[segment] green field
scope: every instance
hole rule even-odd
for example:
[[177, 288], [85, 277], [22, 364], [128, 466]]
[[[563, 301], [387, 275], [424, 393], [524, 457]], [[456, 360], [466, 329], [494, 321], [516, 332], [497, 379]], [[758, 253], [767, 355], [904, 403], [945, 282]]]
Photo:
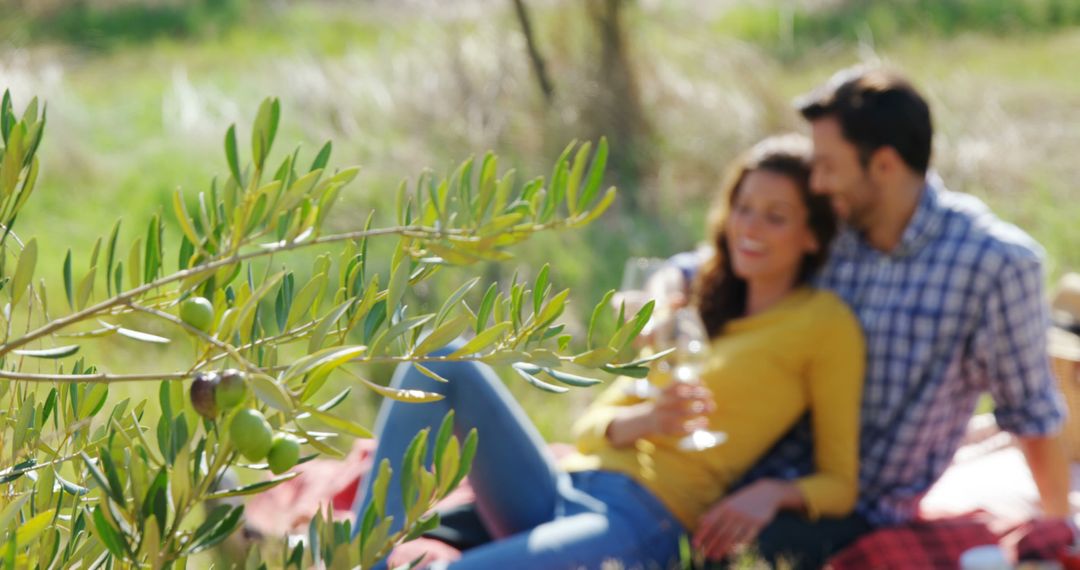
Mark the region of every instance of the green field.
[[[397, 183], [430, 168], [442, 174], [469, 156], [495, 150], [504, 168], [517, 168], [521, 179], [542, 174], [571, 139], [591, 136], [586, 106], [595, 72], [595, 37], [582, 9], [572, 2], [538, 4], [534, 11], [537, 37], [556, 87], [555, 103], [545, 106], [532, 77], [524, 44], [508, 3], [464, 2], [460, 10], [436, 6], [397, 8], [388, 3], [236, 3], [227, 18], [192, 19], [184, 29], [125, 35], [95, 19], [102, 34], [76, 34], [68, 23], [10, 16], [2, 27], [9, 37], [0, 52], [0, 76], [20, 107], [34, 94], [48, 102], [48, 123], [39, 189], [15, 228], [21, 237], [37, 236], [41, 250], [40, 274], [59, 288], [62, 260], [70, 247], [78, 261], [123, 217], [122, 244], [134, 241], [154, 212], [169, 212], [169, 194], [178, 187], [195, 193], [226, 168], [221, 148], [224, 130], [234, 121], [244, 139], [259, 101], [270, 94], [282, 98], [283, 125], [271, 162], [299, 146], [309, 158], [324, 140], [334, 140], [334, 166], [362, 164], [363, 172], [337, 213], [335, 227], [358, 227], [371, 209], [389, 213]], [[573, 288], [574, 309], [566, 317], [579, 328], [583, 312], [619, 282], [623, 260], [629, 255], [663, 255], [693, 246], [726, 162], [765, 134], [803, 128], [789, 101], [840, 68], [860, 61], [881, 60], [908, 72], [931, 98], [938, 132], [934, 162], [949, 187], [982, 196], [1000, 215], [1030, 232], [1048, 250], [1048, 279], [1080, 266], [1080, 162], [1074, 158], [1080, 143], [1080, 35], [1070, 2], [1025, 2], [1032, 10], [996, 16], [967, 2], [942, 2], [948, 9], [927, 22], [905, 8], [823, 9], [791, 15], [764, 2], [732, 8], [727, 3], [642, 1], [627, 8], [625, 26], [628, 48], [649, 126], [650, 167], [623, 188], [640, 196], [636, 211], [623, 204], [586, 231], [548, 236], [519, 248], [514, 263], [448, 271], [415, 302], [430, 302], [475, 273], [507, 279], [515, 270], [530, 277], [549, 262], [555, 283]], [[86, 355], [106, 368], [132, 370], [179, 366], [189, 355], [119, 339], [102, 343]], [[570, 418], [592, 397], [586, 390], [556, 397], [521, 386], [517, 391], [547, 437], [567, 438]], [[275, 261], [308, 272], [310, 253]], [[353, 403], [369, 418], [377, 400], [360, 396]], [[63, 312], [62, 294], [53, 294], [53, 310]]]

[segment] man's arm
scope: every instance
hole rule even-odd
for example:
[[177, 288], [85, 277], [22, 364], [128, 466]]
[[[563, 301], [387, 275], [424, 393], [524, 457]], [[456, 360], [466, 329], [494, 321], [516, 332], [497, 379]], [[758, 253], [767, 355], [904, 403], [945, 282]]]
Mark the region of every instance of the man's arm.
[[1069, 514], [1068, 496], [1069, 480], [1068, 465], [1059, 435], [1067, 412], [1048, 356], [1047, 337], [1049, 322], [1048, 308], [1042, 289], [1042, 265], [1038, 255], [1015, 258], [998, 274], [993, 292], [986, 301], [984, 326], [980, 327], [981, 337], [976, 341], [995, 404], [994, 414], [999, 426], [1017, 437], [1041, 497], [1046, 516], [1064, 517]]
[[1070, 513], [1068, 498], [1070, 483], [1070, 474], [1062, 440], [1059, 435], [1040, 437], [1018, 437], [1019, 445], [1023, 452], [1041, 497], [1044, 514], [1049, 517], [1067, 517]]

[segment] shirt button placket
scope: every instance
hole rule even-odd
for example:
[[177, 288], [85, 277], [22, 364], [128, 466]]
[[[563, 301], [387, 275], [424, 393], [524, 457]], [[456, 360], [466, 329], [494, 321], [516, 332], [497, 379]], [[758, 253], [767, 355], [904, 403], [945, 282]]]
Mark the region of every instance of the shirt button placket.
[[879, 322], [885, 314], [883, 308], [887, 305], [889, 265], [890, 265], [888, 257], [875, 252], [875, 258], [871, 265], [872, 276], [870, 283], [869, 309], [866, 314], [868, 323], [872, 329], [879, 330], [884, 323]]

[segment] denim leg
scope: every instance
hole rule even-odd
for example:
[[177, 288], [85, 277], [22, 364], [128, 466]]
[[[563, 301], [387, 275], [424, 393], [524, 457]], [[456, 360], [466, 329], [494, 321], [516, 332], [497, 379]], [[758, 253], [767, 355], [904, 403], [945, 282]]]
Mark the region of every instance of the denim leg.
[[502, 568], [521, 570], [554, 570], [583, 568], [588, 569], [599, 568], [605, 561], [624, 559], [620, 551], [629, 548], [635, 548], [636, 539], [633, 532], [623, 521], [598, 513], [583, 513], [557, 519], [529, 530], [464, 552], [463, 557], [445, 567], [451, 570], [480, 570]]
[[[391, 385], [399, 389], [416, 389], [444, 394], [444, 400], [427, 403], [403, 403], [388, 399], [382, 404], [376, 423], [378, 442], [373, 465], [377, 467], [383, 459], [388, 459], [395, 473], [400, 473], [399, 465], [410, 441], [418, 431], [426, 427], [432, 427], [429, 443], [430, 451], [440, 421], [449, 410], [455, 410], [455, 433], [462, 438], [474, 427], [478, 433], [478, 447], [468, 478], [476, 493], [478, 511], [494, 537], [508, 536], [547, 522], [564, 509], [564, 497], [574, 494], [568, 475], [558, 470], [546, 445], [524, 412], [491, 368], [485, 365], [471, 362], [435, 362], [425, 365], [450, 382], [436, 382], [418, 371], [409, 363], [396, 368]], [[404, 511], [399, 482], [395, 477], [390, 483], [386, 504], [386, 514], [394, 517], [394, 529], [400, 529]], [[374, 477], [366, 477], [353, 508], [359, 517], [368, 504]], [[448, 348], [435, 354], [447, 354]]]
[[657, 499], [624, 475], [602, 472], [586, 472], [574, 475], [580, 489], [597, 498], [596, 506], [587, 511], [563, 516], [516, 535], [465, 551], [461, 559], [446, 565], [432, 567], [453, 570], [477, 570], [497, 568], [511, 568], [523, 570], [595, 569], [607, 564], [629, 570], [677, 568], [680, 537], [685, 531]]

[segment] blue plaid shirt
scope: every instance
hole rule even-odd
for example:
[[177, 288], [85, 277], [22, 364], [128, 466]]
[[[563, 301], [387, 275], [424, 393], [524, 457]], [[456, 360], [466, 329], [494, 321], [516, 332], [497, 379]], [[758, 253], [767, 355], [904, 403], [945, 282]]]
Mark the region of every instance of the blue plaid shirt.
[[[969, 195], [945, 191], [935, 177], [930, 179], [898, 247], [888, 254], [876, 250], [851, 229], [843, 230], [832, 247], [829, 261], [817, 279], [818, 286], [834, 291], [853, 308], [863, 327], [867, 344], [867, 370], [862, 407], [859, 513], [875, 526], [911, 520], [921, 497], [945, 470], [960, 442], [981, 393], [989, 392], [994, 399], [996, 420], [1002, 429], [1024, 436], [1046, 435], [1060, 430], [1065, 410], [1047, 358], [1046, 341], [1049, 318], [1043, 295], [1042, 249], [1019, 229], [996, 218], [982, 202]], [[812, 471], [812, 433], [805, 419], [752, 470], [745, 481], [767, 477], [794, 478]]]

